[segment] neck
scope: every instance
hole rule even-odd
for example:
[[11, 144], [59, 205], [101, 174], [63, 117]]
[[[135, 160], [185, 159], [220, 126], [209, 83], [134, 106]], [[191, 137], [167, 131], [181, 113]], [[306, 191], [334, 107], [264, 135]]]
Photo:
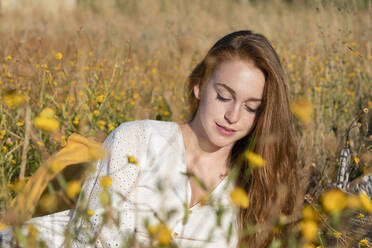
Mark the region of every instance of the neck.
[[188, 123], [181, 125], [181, 129], [183, 133], [184, 137], [185, 147], [187, 155], [188, 164], [195, 165], [199, 167], [201, 166], [205, 168], [198, 168], [201, 170], [209, 171], [213, 171], [218, 173], [218, 175], [227, 175], [228, 169], [228, 156], [233, 146], [233, 145], [222, 147], [217, 146], [211, 143], [206, 134], [200, 123], [195, 120], [195, 117], [194, 120]]

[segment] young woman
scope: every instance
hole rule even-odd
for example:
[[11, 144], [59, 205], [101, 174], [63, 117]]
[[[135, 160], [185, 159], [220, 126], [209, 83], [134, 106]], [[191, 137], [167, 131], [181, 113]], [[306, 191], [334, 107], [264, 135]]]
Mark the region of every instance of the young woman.
[[[174, 122], [142, 120], [123, 123], [108, 136], [103, 145], [110, 151], [110, 156], [98, 161], [96, 172], [85, 181], [76, 209], [31, 219], [28, 223], [33, 223], [47, 244], [54, 247], [70, 244], [74, 247], [120, 247], [134, 237], [137, 243], [148, 244], [149, 240], [156, 239], [161, 244], [168, 244], [180, 247], [257, 247], [266, 247], [273, 238], [273, 233], [265, 229], [265, 224], [274, 214], [291, 214], [294, 208], [298, 182], [296, 168], [296, 147], [288, 99], [288, 92], [279, 58], [267, 39], [262, 35], [246, 30], [231, 33], [217, 41], [188, 77], [188, 93], [191, 117], [189, 121], [180, 125]], [[237, 186], [247, 191], [249, 202], [248, 207], [232, 204], [230, 194]], [[264, 167], [254, 168], [252, 162], [244, 158], [248, 151], [261, 156], [265, 162]], [[258, 232], [246, 234], [255, 225], [262, 227]]]

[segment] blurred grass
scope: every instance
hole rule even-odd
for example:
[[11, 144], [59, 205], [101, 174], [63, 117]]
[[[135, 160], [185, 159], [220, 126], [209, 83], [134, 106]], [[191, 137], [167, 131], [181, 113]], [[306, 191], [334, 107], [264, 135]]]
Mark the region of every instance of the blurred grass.
[[[351, 130], [348, 140], [351, 146], [355, 172], [366, 173], [371, 165], [371, 113], [359, 115], [364, 108], [372, 108], [372, 85], [371, 80], [372, 44], [371, 1], [229, 1], [194, 1], [146, 0], [87, 1], [79, 0], [76, 9], [49, 12], [37, 7], [33, 8], [21, 7], [8, 10], [3, 8], [0, 18], [0, 92], [2, 99], [13, 89], [24, 96], [25, 103], [12, 108], [0, 100], [0, 194], [1, 202], [0, 211], [4, 210], [16, 193], [11, 191], [8, 185], [20, 177], [22, 160], [25, 165], [25, 177], [31, 176], [41, 163], [64, 146], [68, 137], [75, 132], [103, 141], [106, 135], [122, 122], [146, 118], [182, 122], [188, 117], [187, 101], [184, 96], [187, 76], [217, 39], [232, 31], [246, 29], [263, 34], [271, 40], [280, 57], [287, 74], [291, 101], [302, 96], [312, 103], [314, 113], [311, 122], [305, 127], [300, 121], [296, 122], [300, 160], [299, 166], [311, 165], [301, 172], [301, 178], [309, 177], [310, 186], [305, 190], [315, 197], [329, 184], [335, 180], [339, 152], [346, 142], [346, 131], [353, 119], [359, 124]], [[44, 132], [33, 125], [33, 121], [46, 106], [53, 109], [60, 124], [58, 132], [52, 133]], [[30, 109], [31, 122], [26, 120], [27, 105]], [[31, 127], [26, 132], [26, 123], [31, 123]], [[25, 146], [27, 132], [29, 145]]]

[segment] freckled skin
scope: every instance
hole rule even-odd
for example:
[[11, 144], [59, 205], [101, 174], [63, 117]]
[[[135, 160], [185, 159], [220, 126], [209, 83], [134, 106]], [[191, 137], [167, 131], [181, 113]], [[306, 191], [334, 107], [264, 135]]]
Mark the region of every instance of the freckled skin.
[[[263, 91], [265, 82], [264, 73], [251, 63], [240, 60], [233, 60], [224, 62], [217, 67], [214, 74], [213, 73], [203, 87], [201, 91], [198, 85], [194, 87], [194, 94], [200, 101], [198, 109], [194, 119], [189, 123], [181, 125], [186, 148], [187, 168], [206, 184], [208, 189], [212, 189], [221, 181], [220, 176], [222, 174], [227, 175], [229, 168], [226, 167], [227, 158], [235, 142], [248, 134], [252, 127], [255, 117], [254, 111], [259, 107], [260, 101], [245, 101], [252, 98], [262, 99]], [[189, 179], [192, 191], [191, 202], [191, 207], [203, 196], [204, 192], [193, 179]], [[221, 125], [237, 131], [230, 136], [223, 136], [218, 130], [216, 126], [216, 122]], [[225, 86], [230, 88], [235, 92], [234, 96]], [[223, 100], [217, 98], [217, 92]]]
[[[247, 106], [254, 111], [261, 103], [257, 101], [245, 101], [250, 98], [262, 98], [265, 81], [264, 73], [253, 64], [254, 63], [236, 59], [231, 61], [226, 61], [219, 65], [204, 86], [201, 92], [198, 85], [194, 87], [194, 91], [195, 95], [200, 101], [199, 107], [196, 116], [191, 125], [198, 129], [202, 134], [203, 142], [208, 148], [213, 150], [224, 147], [231, 147], [235, 142], [248, 134], [252, 127], [255, 117], [255, 113], [247, 110]], [[235, 130], [237, 132], [230, 136], [222, 136], [216, 128], [216, 123]], [[235, 97], [224, 87], [216, 84], [223, 83], [235, 91]], [[224, 102], [217, 99], [217, 93], [222, 97], [229, 100]]]

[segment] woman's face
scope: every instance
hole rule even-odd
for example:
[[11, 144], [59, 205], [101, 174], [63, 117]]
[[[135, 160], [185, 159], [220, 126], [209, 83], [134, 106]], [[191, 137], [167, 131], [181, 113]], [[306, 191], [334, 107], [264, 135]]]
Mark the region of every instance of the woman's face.
[[202, 128], [202, 132], [209, 140], [213, 145], [220, 147], [231, 145], [248, 134], [252, 127], [256, 116], [256, 112], [261, 103], [265, 81], [265, 77], [262, 71], [255, 66], [253, 62], [249, 62], [238, 59], [222, 62], [211, 75], [202, 89], [197, 84], [194, 88], [194, 94], [200, 101], [196, 117], [198, 120], [198, 126]]

